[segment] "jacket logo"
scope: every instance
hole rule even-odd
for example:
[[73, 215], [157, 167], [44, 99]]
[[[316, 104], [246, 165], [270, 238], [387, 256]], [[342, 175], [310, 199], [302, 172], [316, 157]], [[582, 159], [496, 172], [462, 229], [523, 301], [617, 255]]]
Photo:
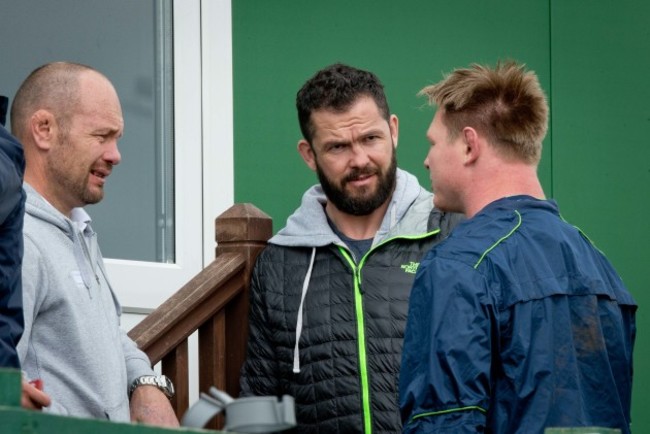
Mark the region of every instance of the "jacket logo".
[[420, 263], [411, 261], [410, 263], [401, 265], [401, 269], [405, 272], [411, 274], [415, 274], [419, 266], [419, 264]]

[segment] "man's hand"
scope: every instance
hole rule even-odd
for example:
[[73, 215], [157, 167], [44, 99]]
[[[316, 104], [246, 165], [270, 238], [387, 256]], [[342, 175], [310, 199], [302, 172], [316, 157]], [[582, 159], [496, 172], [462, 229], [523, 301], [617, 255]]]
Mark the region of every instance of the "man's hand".
[[177, 418], [167, 396], [157, 388], [153, 386], [144, 385], [136, 388], [133, 392], [130, 402], [130, 409], [131, 421], [160, 426], [173, 427], [178, 427], [179, 423]]
[[37, 410], [42, 410], [43, 407], [47, 407], [51, 404], [51, 400], [49, 395], [38, 389], [35, 385], [31, 384], [24, 379], [22, 381], [22, 388], [21, 405], [23, 408]]

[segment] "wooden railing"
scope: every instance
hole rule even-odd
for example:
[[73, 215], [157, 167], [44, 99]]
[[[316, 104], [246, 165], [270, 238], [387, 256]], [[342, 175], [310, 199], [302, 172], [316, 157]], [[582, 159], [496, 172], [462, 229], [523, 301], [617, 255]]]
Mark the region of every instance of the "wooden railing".
[[[248, 291], [251, 271], [256, 258], [272, 234], [272, 220], [251, 204], [236, 204], [218, 217], [215, 222], [215, 229], [217, 246], [215, 260], [131, 330], [128, 334], [148, 356], [153, 364], [161, 362], [161, 371], [174, 382], [176, 393], [172, 403], [178, 417], [182, 417], [189, 405], [188, 344], [188, 337], [198, 330], [199, 391], [207, 391], [212, 385], [236, 397], [239, 392], [239, 372], [244, 359], [248, 327]], [[213, 424], [213, 428], [218, 428], [218, 422]]]

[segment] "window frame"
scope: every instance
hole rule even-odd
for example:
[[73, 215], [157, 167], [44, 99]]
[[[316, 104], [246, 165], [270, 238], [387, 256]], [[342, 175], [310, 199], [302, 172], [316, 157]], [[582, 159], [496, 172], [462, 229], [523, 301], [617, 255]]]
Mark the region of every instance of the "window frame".
[[144, 313], [158, 306], [172, 295], [214, 259], [215, 246], [214, 219], [232, 205], [234, 196], [232, 103], [232, 63], [231, 0], [184, 0], [173, 2], [174, 92], [174, 131], [175, 263], [163, 263], [106, 258], [105, 262], [111, 283], [126, 313]]

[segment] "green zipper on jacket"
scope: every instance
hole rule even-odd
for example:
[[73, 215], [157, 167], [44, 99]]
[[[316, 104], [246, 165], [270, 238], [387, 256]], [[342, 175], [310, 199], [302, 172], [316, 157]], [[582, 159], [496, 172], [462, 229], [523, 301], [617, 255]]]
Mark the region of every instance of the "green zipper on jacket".
[[360, 289], [362, 280], [361, 271], [366, 260], [371, 253], [386, 244], [397, 239], [419, 240], [432, 236], [440, 232], [440, 228], [418, 236], [399, 236], [387, 239], [370, 249], [361, 259], [358, 266], [356, 264], [349, 251], [343, 246], [338, 246], [339, 250], [350, 266], [353, 272], [354, 278], [355, 311], [357, 322], [358, 345], [359, 359], [359, 371], [361, 383], [362, 406], [364, 429], [365, 434], [372, 434], [372, 421], [370, 399], [370, 393], [366, 346], [365, 325], [365, 320], [362, 294]]

